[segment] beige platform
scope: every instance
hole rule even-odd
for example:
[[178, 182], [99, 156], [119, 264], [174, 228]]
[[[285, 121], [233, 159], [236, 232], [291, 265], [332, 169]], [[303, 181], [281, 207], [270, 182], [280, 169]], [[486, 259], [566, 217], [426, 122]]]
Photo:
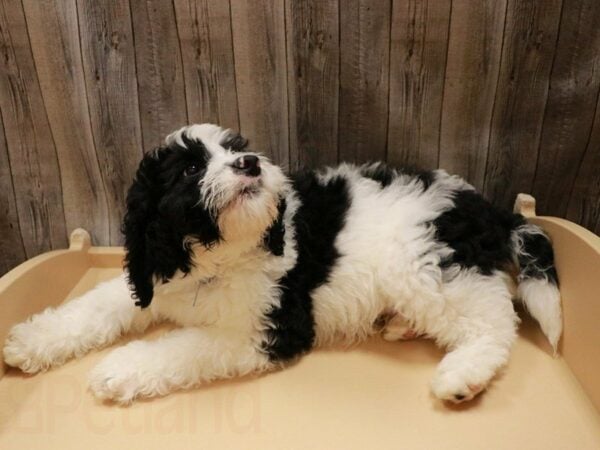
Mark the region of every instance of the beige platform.
[[[427, 384], [442, 353], [429, 341], [387, 343], [377, 339], [350, 350], [315, 351], [287, 370], [276, 373], [222, 382], [155, 400], [139, 402], [126, 408], [98, 403], [86, 390], [86, 374], [109, 349], [43, 374], [30, 377], [8, 369], [0, 381], [0, 449], [149, 449], [174, 450], [182, 448], [265, 449], [365, 449], [386, 448], [421, 449], [600, 449], [600, 238], [563, 219], [537, 217], [530, 220], [543, 226], [554, 240], [564, 306], [565, 326], [560, 358], [553, 358], [537, 326], [525, 317], [508, 369], [485, 394], [466, 406], [448, 407], [430, 397]], [[8, 327], [34, 312], [83, 293], [98, 282], [119, 274], [123, 249], [90, 247], [84, 232], [75, 233], [69, 250], [47, 253], [22, 264], [0, 280], [0, 343], [4, 340]], [[522, 212], [532, 214], [526, 197], [519, 204]], [[164, 330], [156, 329], [146, 337], [151, 338]]]

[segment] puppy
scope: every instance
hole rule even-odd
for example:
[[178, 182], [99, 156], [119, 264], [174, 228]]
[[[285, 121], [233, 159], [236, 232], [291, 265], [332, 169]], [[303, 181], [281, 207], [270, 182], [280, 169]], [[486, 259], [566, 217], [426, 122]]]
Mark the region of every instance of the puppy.
[[136, 398], [158, 396], [213, 380], [275, 369], [319, 346], [361, 341], [380, 331], [389, 341], [425, 335], [449, 350], [434, 374], [430, 389], [437, 398], [454, 402], [468, 401], [484, 389], [500, 368], [506, 365], [519, 321], [513, 307], [512, 297], [520, 297], [556, 351], [562, 328], [560, 300], [551, 244], [542, 229], [527, 223], [522, 216], [496, 209], [460, 178], [439, 170], [428, 172], [396, 170], [379, 163], [360, 166], [346, 164], [317, 171], [305, 171], [288, 177], [265, 157], [247, 150], [247, 142], [238, 134], [211, 124], [187, 126], [166, 137], [166, 145], [144, 156], [129, 192], [123, 228], [125, 239], [125, 274], [58, 308], [49, 308], [12, 328], [3, 349], [5, 363], [34, 374], [116, 341], [124, 333], [141, 332], [154, 322], [170, 321], [182, 326], [153, 341], [136, 340], [112, 351], [91, 373], [88, 386], [96, 397], [127, 404]]

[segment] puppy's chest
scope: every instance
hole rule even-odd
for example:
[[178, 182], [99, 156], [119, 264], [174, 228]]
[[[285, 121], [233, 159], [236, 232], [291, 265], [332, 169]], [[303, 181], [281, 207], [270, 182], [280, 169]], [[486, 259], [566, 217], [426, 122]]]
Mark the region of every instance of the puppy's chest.
[[172, 282], [162, 290], [153, 306], [154, 311], [161, 316], [184, 326], [199, 326], [254, 327], [261, 318], [265, 311], [269, 310], [272, 304], [277, 301], [276, 296], [275, 282], [266, 274], [255, 267], [243, 267], [236, 270], [225, 271], [213, 274], [191, 276]]

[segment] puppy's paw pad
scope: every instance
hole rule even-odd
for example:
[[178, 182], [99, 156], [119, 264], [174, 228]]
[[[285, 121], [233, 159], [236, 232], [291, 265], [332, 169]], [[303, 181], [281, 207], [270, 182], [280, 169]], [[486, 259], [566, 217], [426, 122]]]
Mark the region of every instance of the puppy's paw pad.
[[484, 389], [479, 385], [467, 385], [467, 389], [463, 389], [451, 395], [451, 397], [445, 398], [443, 400], [458, 404], [463, 402], [470, 401], [480, 393]]
[[409, 328], [405, 330], [385, 330], [383, 333], [383, 339], [388, 341], [409, 340], [415, 339], [420, 336], [418, 332], [413, 329]]
[[418, 332], [414, 329], [408, 321], [404, 319], [401, 315], [397, 314], [387, 324], [383, 330], [383, 338], [388, 341], [407, 340], [414, 339], [420, 336]]
[[434, 395], [441, 400], [457, 404], [460, 403], [470, 401], [485, 389], [485, 384], [481, 383], [466, 383], [454, 376], [444, 374], [435, 377], [431, 384], [431, 388]]
[[419, 333], [416, 330], [412, 329], [407, 329], [402, 335], [402, 339], [408, 340], [409, 339], [414, 339], [418, 337], [419, 337]]

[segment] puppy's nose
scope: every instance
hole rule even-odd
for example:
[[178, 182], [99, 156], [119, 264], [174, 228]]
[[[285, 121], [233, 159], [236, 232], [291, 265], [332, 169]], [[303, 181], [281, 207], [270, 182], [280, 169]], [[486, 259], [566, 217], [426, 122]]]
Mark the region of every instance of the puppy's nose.
[[261, 172], [259, 160], [258, 156], [250, 155], [245, 155], [238, 158], [232, 163], [232, 167], [238, 171], [243, 173], [246, 175], [254, 177], [258, 176]]

